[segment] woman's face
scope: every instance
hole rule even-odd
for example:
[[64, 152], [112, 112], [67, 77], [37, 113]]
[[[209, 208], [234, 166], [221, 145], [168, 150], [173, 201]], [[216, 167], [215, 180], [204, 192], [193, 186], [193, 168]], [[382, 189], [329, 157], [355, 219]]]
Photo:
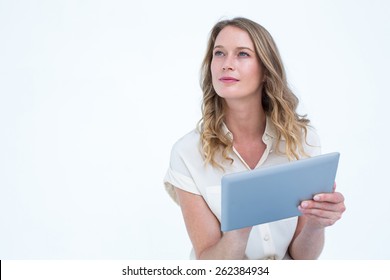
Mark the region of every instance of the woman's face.
[[215, 90], [218, 95], [226, 100], [244, 98], [252, 96], [260, 97], [263, 78], [263, 70], [256, 54], [254, 45], [247, 32], [239, 28], [232, 26], [227, 26], [221, 30], [216, 39], [213, 52], [213, 56], [211, 64], [212, 83]]

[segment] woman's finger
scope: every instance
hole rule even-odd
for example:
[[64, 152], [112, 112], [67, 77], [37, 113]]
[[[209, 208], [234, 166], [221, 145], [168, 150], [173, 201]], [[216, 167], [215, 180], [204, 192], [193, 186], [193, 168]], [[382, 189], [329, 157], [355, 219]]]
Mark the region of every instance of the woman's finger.
[[332, 192], [334, 193], [324, 193], [316, 194], [313, 198], [314, 201], [323, 202], [337, 203], [341, 203], [344, 202], [345, 198], [344, 197], [341, 193], [337, 192]]
[[345, 210], [345, 205], [342, 203], [337, 203], [321, 202], [317, 202], [312, 200], [310, 201], [303, 201], [300, 205], [302, 209], [321, 209], [325, 211], [338, 212], [344, 212]]

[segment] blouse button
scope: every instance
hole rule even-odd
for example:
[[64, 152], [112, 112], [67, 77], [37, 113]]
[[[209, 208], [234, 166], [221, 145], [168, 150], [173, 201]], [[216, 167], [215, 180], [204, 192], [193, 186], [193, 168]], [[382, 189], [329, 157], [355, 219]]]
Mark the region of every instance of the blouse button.
[[270, 238], [268, 234], [264, 236], [264, 240], [267, 241], [269, 241]]

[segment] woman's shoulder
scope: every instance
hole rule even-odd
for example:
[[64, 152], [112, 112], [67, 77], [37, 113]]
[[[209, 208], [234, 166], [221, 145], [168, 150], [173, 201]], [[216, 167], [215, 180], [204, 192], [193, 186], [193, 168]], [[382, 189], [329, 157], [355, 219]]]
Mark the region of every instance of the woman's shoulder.
[[306, 140], [307, 144], [314, 146], [321, 146], [320, 139], [319, 135], [316, 128], [313, 126], [309, 125], [308, 127], [307, 125], [307, 131]]
[[306, 134], [305, 141], [303, 141], [303, 146], [305, 151], [308, 155], [313, 156], [321, 154], [321, 145], [320, 138], [315, 127], [309, 125], [307, 128]]
[[195, 150], [193, 149], [199, 147], [200, 139], [200, 134], [198, 130], [194, 129], [192, 130], [181, 137], [175, 142], [172, 148], [172, 151], [175, 152], [181, 153]]
[[198, 166], [202, 165], [203, 161], [203, 157], [201, 152], [200, 137], [200, 133], [195, 129], [194, 129], [183, 136], [176, 141], [173, 146], [171, 150], [171, 167], [177, 170], [181, 171], [182, 174], [187, 174], [187, 168], [189, 165], [194, 166]]

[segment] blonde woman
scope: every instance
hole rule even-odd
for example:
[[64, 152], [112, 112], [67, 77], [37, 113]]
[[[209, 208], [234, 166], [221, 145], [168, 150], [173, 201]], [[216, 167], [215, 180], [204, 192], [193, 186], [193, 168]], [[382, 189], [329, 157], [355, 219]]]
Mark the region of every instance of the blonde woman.
[[194, 247], [190, 258], [205, 259], [317, 259], [323, 248], [325, 227], [332, 225], [340, 218], [345, 209], [343, 195], [337, 192], [315, 195], [313, 200], [303, 201], [299, 206], [302, 216], [222, 233], [220, 229], [220, 181], [224, 174], [269, 166], [320, 154], [320, 145], [316, 133], [309, 125], [309, 119], [296, 113], [298, 100], [287, 85], [286, 76], [278, 50], [270, 34], [258, 24], [243, 17], [218, 22], [211, 31], [206, 54], [202, 66], [201, 84], [203, 92], [202, 118], [197, 129], [182, 137], [172, 148], [170, 165], [164, 181], [167, 190], [174, 200], [180, 205], [189, 237]]

